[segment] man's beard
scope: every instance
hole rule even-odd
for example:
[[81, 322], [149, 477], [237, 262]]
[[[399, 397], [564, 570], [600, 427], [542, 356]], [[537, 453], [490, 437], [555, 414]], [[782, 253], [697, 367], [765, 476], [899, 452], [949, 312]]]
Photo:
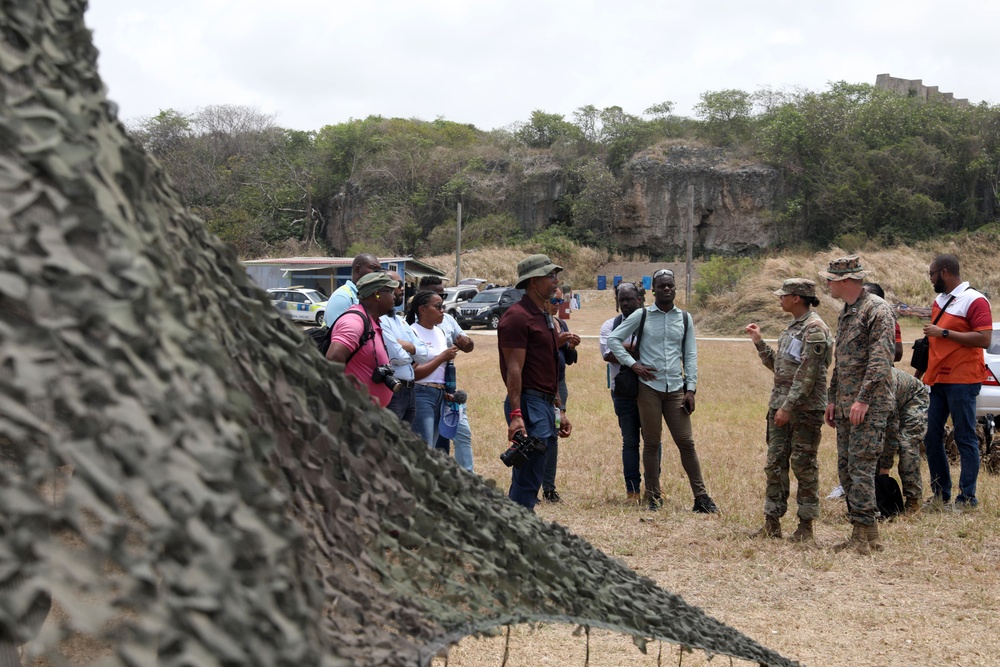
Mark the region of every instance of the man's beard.
[[942, 294], [946, 293], [947, 289], [943, 280], [940, 276], [934, 281], [933, 287], [936, 293]]

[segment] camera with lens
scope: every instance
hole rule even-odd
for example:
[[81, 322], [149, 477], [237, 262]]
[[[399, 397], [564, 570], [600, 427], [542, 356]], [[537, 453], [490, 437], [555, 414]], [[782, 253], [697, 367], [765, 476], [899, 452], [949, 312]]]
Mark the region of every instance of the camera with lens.
[[390, 364], [383, 364], [375, 368], [372, 373], [371, 380], [374, 384], [383, 384], [387, 387], [394, 393], [398, 391], [402, 386], [402, 382], [394, 377], [394, 370]]
[[520, 468], [528, 461], [528, 457], [531, 453], [536, 451], [543, 454], [547, 451], [547, 447], [542, 441], [537, 438], [526, 435], [519, 431], [513, 436], [513, 440], [509, 448], [500, 455], [500, 460], [508, 467]]

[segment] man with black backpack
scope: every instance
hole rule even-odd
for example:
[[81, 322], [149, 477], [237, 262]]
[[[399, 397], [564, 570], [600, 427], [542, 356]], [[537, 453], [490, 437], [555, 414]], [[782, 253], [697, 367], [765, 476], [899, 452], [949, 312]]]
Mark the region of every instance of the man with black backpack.
[[401, 387], [401, 383], [394, 378], [379, 319], [393, 310], [395, 301], [394, 293], [401, 283], [380, 272], [373, 272], [362, 277], [357, 284], [359, 303], [347, 309], [333, 324], [331, 331], [331, 342], [326, 354], [327, 359], [345, 364], [345, 373], [355, 378], [367, 388], [372, 398], [383, 408], [389, 404], [395, 390]]
[[[600, 330], [599, 349], [602, 357], [608, 364], [608, 373], [607, 380], [622, 437], [622, 461], [627, 503], [637, 504], [641, 501], [640, 443], [640, 419], [635, 397], [616, 395], [615, 379], [622, 368], [608, 346], [608, 338], [612, 331], [616, 328], [634, 312], [643, 306], [644, 298], [644, 291], [640, 283], [622, 282], [615, 288], [617, 308], [621, 311], [619, 315], [604, 322]], [[631, 354], [635, 354], [635, 334], [623, 342], [624, 348]]]
[[[657, 510], [662, 504], [659, 476], [662, 425], [664, 418], [677, 447], [694, 496], [693, 513], [717, 513], [719, 509], [707, 492], [692, 434], [690, 414], [694, 412], [697, 377], [697, 354], [694, 329], [689, 313], [674, 307], [675, 283], [673, 271], [662, 268], [653, 274], [652, 285], [655, 300], [652, 306], [638, 309], [608, 336], [608, 346], [621, 364], [631, 369], [638, 378], [637, 401], [644, 445], [642, 455], [648, 506], [649, 510]], [[624, 341], [637, 331], [639, 336], [638, 351], [640, 362], [624, 348]]]

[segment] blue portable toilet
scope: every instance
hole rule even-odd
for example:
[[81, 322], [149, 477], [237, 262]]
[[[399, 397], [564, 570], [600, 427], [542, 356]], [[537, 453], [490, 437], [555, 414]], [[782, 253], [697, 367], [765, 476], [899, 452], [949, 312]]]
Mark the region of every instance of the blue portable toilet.
[[597, 275], [597, 290], [606, 290], [606, 275]]
[[642, 283], [643, 289], [647, 291], [651, 290], [652, 279], [651, 276], [642, 276]]
[[620, 282], [621, 283], [623, 279], [622, 276], [614, 276], [613, 279], [613, 285], [616, 289]]

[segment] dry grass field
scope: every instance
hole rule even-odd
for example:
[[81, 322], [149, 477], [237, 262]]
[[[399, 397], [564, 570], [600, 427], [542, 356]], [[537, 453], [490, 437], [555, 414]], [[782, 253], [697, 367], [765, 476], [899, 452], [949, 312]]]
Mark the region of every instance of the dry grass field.
[[[979, 489], [981, 509], [963, 514], [933, 514], [882, 526], [887, 551], [868, 558], [829, 549], [850, 533], [842, 501], [823, 500], [816, 547], [800, 547], [783, 540], [754, 541], [746, 536], [762, 523], [763, 493], [764, 421], [771, 380], [749, 341], [699, 341], [698, 405], [693, 418], [695, 437], [709, 490], [722, 509], [720, 516], [693, 515], [691, 494], [675, 449], [665, 432], [662, 481], [667, 502], [659, 513], [625, 505], [618, 428], [605, 382], [605, 365], [599, 358], [596, 336], [602, 321], [614, 315], [610, 292], [583, 292], [584, 309], [571, 313], [570, 328], [584, 336], [579, 363], [568, 368], [573, 436], [561, 442], [557, 485], [564, 503], [540, 503], [536, 511], [546, 520], [558, 522], [706, 612], [787, 656], [808, 665], [992, 665], [1000, 660], [1000, 479], [982, 473]], [[506, 489], [511, 475], [497, 458], [506, 444], [495, 336], [477, 331], [475, 352], [458, 358], [459, 385], [469, 389], [476, 473]], [[587, 642], [566, 625], [514, 628], [507, 665], [555, 666], [584, 664]], [[591, 665], [657, 665], [658, 643], [644, 656], [627, 636], [594, 630], [589, 643]], [[451, 650], [447, 665], [501, 665], [505, 638], [468, 638]], [[823, 496], [836, 485], [834, 431], [826, 428], [820, 456], [820, 485]], [[662, 664], [706, 665], [703, 653], [681, 654], [676, 646], [662, 645]], [[794, 499], [783, 523], [787, 535], [794, 529]], [[904, 325], [904, 341], [920, 334], [917, 323]]]

